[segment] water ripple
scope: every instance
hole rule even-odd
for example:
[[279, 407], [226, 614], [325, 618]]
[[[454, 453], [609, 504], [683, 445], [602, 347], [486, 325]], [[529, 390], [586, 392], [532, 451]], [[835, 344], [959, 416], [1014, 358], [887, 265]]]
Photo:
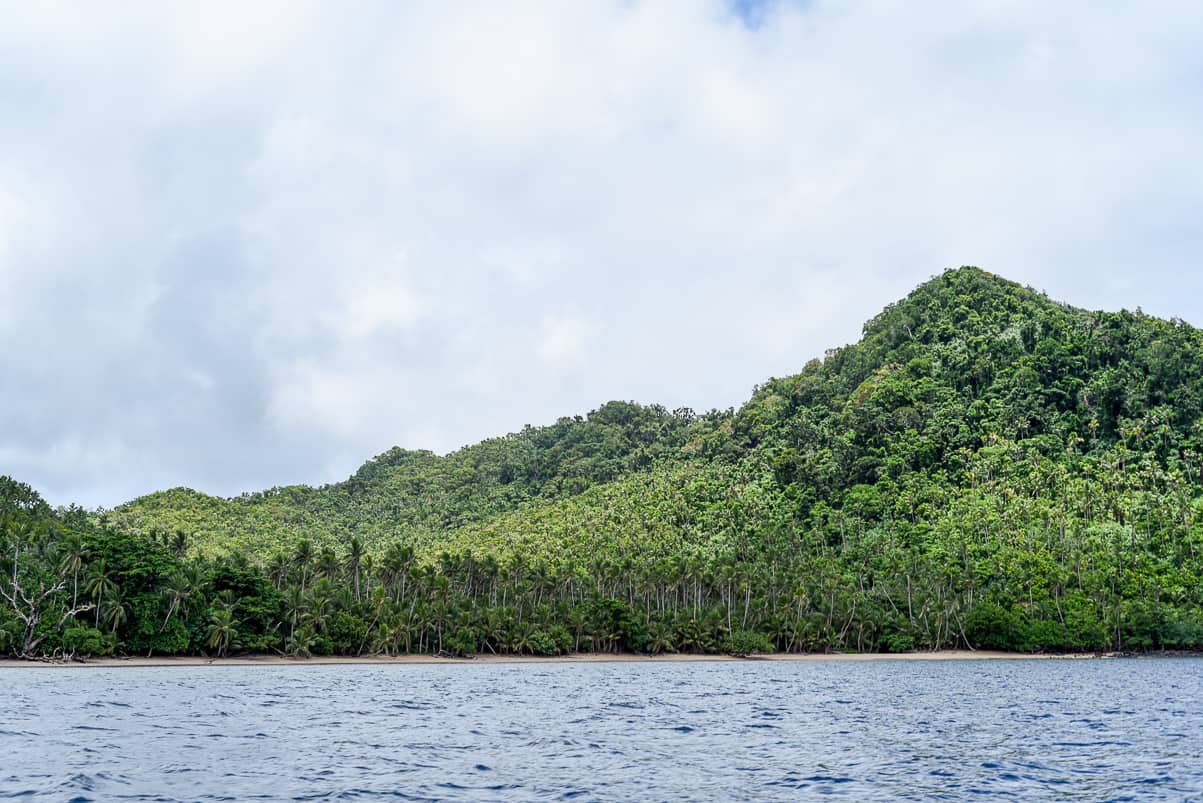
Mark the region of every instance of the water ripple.
[[1203, 798], [1203, 663], [1167, 660], [1075, 662], [864, 662], [663, 664], [310, 666], [3, 670], [8, 693], [0, 702], [0, 799], [77, 801], [653, 799], [791, 800], [836, 796], [852, 800], [1079, 799], [1161, 800]]

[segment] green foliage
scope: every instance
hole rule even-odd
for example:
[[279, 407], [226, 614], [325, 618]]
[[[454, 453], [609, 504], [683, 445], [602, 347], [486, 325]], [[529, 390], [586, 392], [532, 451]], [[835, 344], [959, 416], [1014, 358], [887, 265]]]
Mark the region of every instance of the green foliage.
[[972, 646], [988, 649], [1016, 651], [1026, 645], [1027, 624], [1018, 611], [1011, 608], [1005, 608], [991, 602], [981, 602], [975, 606], [965, 618], [965, 637]]
[[206, 643], [208, 647], [214, 649], [219, 657], [224, 656], [233, 647], [239, 646], [239, 622], [235, 617], [232, 607], [219, 606], [211, 611]]
[[74, 625], [64, 630], [61, 637], [61, 641], [64, 651], [70, 654], [80, 656], [102, 656], [111, 653], [113, 648], [112, 637], [93, 627]]
[[733, 655], [747, 655], [773, 652], [772, 642], [766, 634], [750, 630], [739, 629], [733, 632], [723, 641], [722, 650]]
[[560, 653], [559, 647], [555, 639], [547, 633], [541, 630], [537, 630], [532, 632], [529, 638], [529, 651], [535, 655], [550, 656]]
[[867, 323], [860, 343], [833, 350], [792, 377], [769, 379], [740, 410], [704, 414], [612, 401], [591, 413], [476, 444], [446, 456], [394, 449], [370, 461], [345, 482], [319, 488], [287, 487], [225, 500], [180, 488], [151, 495], [104, 514], [50, 509], [27, 485], [0, 477], [0, 652], [15, 654], [287, 652], [309, 654], [649, 652], [898, 651], [952, 647], [1015, 650], [1197, 649], [1203, 647], [1203, 334], [1179, 321], [1074, 309], [978, 269], [962, 267], [929, 281]]
[[523, 505], [570, 497], [588, 488], [705, 447], [706, 437], [730, 417], [718, 411], [698, 418], [690, 409], [670, 412], [659, 406], [646, 407], [628, 402], [609, 402], [585, 417], [563, 418], [549, 427], [527, 427], [521, 432], [479, 443], [442, 458], [431, 453], [392, 449], [368, 462], [346, 481], [316, 489], [299, 486], [279, 488], [226, 500], [179, 488], [149, 495], [113, 510], [108, 517], [118, 528], [145, 533], [189, 532], [192, 549], [207, 555], [238, 553], [268, 554], [304, 538], [319, 546], [344, 544], [354, 536], [377, 546], [402, 533], [408, 540], [429, 545], [447, 530], [480, 521]]
[[215, 600], [211, 605], [210, 619], [217, 615], [222, 621], [223, 629], [228, 629], [232, 634], [229, 639], [223, 639], [225, 648], [235, 646], [254, 652], [265, 652], [280, 647], [279, 624], [282, 618], [283, 602], [280, 591], [270, 582], [261, 569], [250, 564], [243, 559], [215, 561], [209, 568], [209, 589]]

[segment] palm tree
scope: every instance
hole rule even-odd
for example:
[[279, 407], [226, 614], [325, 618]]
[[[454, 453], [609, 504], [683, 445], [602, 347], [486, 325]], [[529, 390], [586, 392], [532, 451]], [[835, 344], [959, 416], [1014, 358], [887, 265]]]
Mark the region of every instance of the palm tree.
[[119, 589], [110, 594], [103, 606], [103, 621], [112, 633], [116, 633], [128, 618], [129, 607]]
[[183, 571], [172, 575], [168, 581], [162, 592], [164, 597], [169, 603], [169, 609], [159, 632], [164, 632], [172, 616], [178, 612], [187, 617], [189, 599], [199, 591], [202, 581], [199, 569], [194, 566], [189, 566]]
[[380, 567], [380, 580], [392, 593], [396, 601], [400, 602], [404, 598], [408, 579], [414, 556], [414, 550], [410, 547], [395, 541], [387, 550]]
[[384, 588], [378, 587], [372, 592], [369, 606], [373, 613], [373, 618], [370, 624], [366, 627], [358, 649], [355, 655], [362, 655], [373, 633], [377, 631], [383, 617], [387, 614], [389, 607], [389, 599]]
[[409, 619], [398, 615], [387, 623], [381, 625], [378, 631], [378, 636], [374, 644], [374, 649], [387, 655], [404, 654], [410, 651], [415, 630]]
[[101, 609], [105, 596], [115, 593], [117, 588], [113, 573], [109, 571], [104, 560], [99, 559], [89, 567], [88, 576], [85, 589], [93, 598], [96, 603], [96, 609], [95, 626], [99, 629], [100, 625]]
[[332, 548], [328, 547], [322, 550], [318, 560], [318, 571], [328, 580], [332, 582], [336, 580], [339, 568], [339, 562], [336, 554]]
[[490, 607], [485, 609], [480, 619], [479, 628], [481, 636], [481, 644], [492, 653], [496, 653], [495, 646], [505, 649], [506, 626], [500, 611], [495, 607]]
[[533, 652], [534, 646], [533, 638], [534, 634], [534, 627], [529, 622], [516, 624], [511, 633], [508, 646], [511, 651], [518, 654], [529, 652]]
[[290, 585], [285, 592], [284, 597], [285, 612], [288, 619], [290, 628], [289, 632], [290, 636], [294, 634], [308, 607], [308, 600], [307, 596], [300, 586]]
[[315, 583], [308, 599], [307, 614], [307, 621], [318, 634], [323, 633], [334, 610], [333, 598], [335, 593], [328, 579], [323, 578]]
[[649, 631], [649, 643], [648, 648], [650, 653], [657, 654], [663, 652], [675, 652], [676, 646], [673, 637], [673, 629], [666, 621], [655, 621]]
[[238, 620], [234, 617], [233, 608], [223, 605], [212, 611], [208, 631], [208, 646], [217, 650], [218, 656], [223, 657], [236, 640]]
[[268, 563], [267, 570], [274, 585], [278, 590], [282, 587], [288, 572], [289, 565], [287, 556], [281, 552], [276, 552]]
[[364, 557], [364, 549], [362, 541], [356, 536], [353, 536], [349, 543], [349, 550], [346, 565], [347, 570], [352, 577], [356, 603], [360, 600], [360, 572]]
[[300, 657], [307, 658], [311, 656], [311, 650], [317, 639], [316, 634], [307, 626], [304, 626], [294, 631], [286, 641], [286, 649], [289, 654]]
[[567, 622], [574, 637], [574, 652], [579, 652], [581, 648], [582, 635], [589, 622], [587, 613], [583, 606], [577, 605], [573, 605], [568, 611], [567, 618]]
[[64, 574], [70, 574], [72, 578], [72, 608], [78, 607], [78, 577], [80, 570], [84, 567], [85, 549], [81, 536], [75, 532], [69, 532], [61, 541], [61, 552], [60, 571]]
[[307, 539], [302, 539], [297, 545], [295, 550], [294, 557], [295, 562], [300, 566], [302, 574], [301, 579], [301, 588], [305, 589], [307, 585], [308, 575], [308, 568], [314, 557], [313, 543]]
[[398, 634], [402, 640], [405, 654], [413, 651], [413, 642], [415, 637], [422, 638], [423, 625], [419, 615], [412, 609], [402, 616], [398, 616], [396, 621], [399, 627]]

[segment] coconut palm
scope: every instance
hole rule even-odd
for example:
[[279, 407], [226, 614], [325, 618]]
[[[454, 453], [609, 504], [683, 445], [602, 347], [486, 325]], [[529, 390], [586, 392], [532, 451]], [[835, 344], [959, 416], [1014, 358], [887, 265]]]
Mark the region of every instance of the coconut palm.
[[283, 585], [288, 573], [289, 563], [288, 557], [283, 552], [276, 552], [267, 565], [267, 570], [274, 586], [279, 590]]
[[649, 629], [649, 636], [648, 651], [654, 654], [665, 652], [676, 652], [676, 645], [673, 636], [673, 629], [669, 623], [664, 621], [655, 621]]
[[294, 554], [294, 560], [301, 570], [301, 589], [307, 588], [308, 574], [308, 569], [314, 557], [314, 551], [312, 542], [307, 539], [302, 539], [297, 545]]
[[101, 611], [106, 597], [116, 592], [118, 587], [116, 583], [114, 573], [109, 570], [103, 558], [98, 560], [89, 566], [85, 590], [93, 599], [96, 605], [95, 626], [100, 628]]
[[317, 640], [316, 634], [307, 626], [303, 626], [293, 632], [286, 641], [285, 648], [289, 654], [299, 657], [307, 658], [311, 656], [311, 650]]
[[284, 595], [284, 601], [285, 613], [288, 618], [290, 637], [296, 632], [298, 625], [302, 620], [308, 610], [309, 600], [303, 589], [299, 586], [291, 585], [287, 589]]
[[306, 620], [316, 633], [323, 633], [331, 616], [334, 612], [334, 590], [329, 580], [322, 578], [315, 583], [310, 593], [308, 600]]
[[534, 651], [534, 626], [529, 622], [516, 624], [512, 630], [510, 636], [508, 646], [512, 652], [520, 654]]
[[119, 589], [110, 593], [103, 604], [97, 607], [103, 610], [101, 619], [111, 632], [116, 633], [127, 620], [129, 613], [129, 606]]
[[82, 538], [77, 532], [69, 532], [63, 538], [60, 544], [60, 552], [61, 556], [59, 568], [63, 575], [71, 574], [72, 580], [72, 608], [78, 607], [79, 575], [84, 566], [85, 558], [85, 549]]
[[187, 567], [182, 571], [171, 576], [161, 592], [169, 605], [168, 611], [161, 627], [160, 632], [164, 631], [173, 615], [177, 613], [187, 617], [189, 600], [200, 591], [203, 581], [199, 568], [194, 565]]
[[332, 548], [327, 547], [322, 550], [318, 559], [317, 569], [328, 581], [333, 582], [337, 580], [338, 572], [340, 567], [338, 557]]
[[236, 643], [238, 621], [234, 615], [233, 608], [221, 605], [211, 612], [207, 642], [208, 646], [217, 650], [218, 657], [224, 657], [231, 646]]
[[346, 569], [352, 580], [352, 585], [356, 601], [360, 601], [360, 575], [365, 555], [363, 543], [356, 535], [351, 537], [348, 547], [348, 553], [346, 561]]

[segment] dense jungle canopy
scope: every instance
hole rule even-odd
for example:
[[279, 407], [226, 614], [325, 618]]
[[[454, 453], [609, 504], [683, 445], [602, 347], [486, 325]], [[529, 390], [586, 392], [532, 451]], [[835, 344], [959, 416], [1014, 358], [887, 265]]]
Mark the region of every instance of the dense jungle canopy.
[[276, 652], [303, 655], [419, 652], [552, 654], [570, 651], [723, 652], [926, 649], [956, 646], [1016, 650], [1203, 648], [1203, 336], [1197, 328], [1140, 313], [1078, 310], [976, 268], [959, 268], [932, 279], [867, 323], [861, 341], [808, 362], [797, 375], [767, 380], [739, 410], [696, 412], [621, 402], [442, 455], [394, 448], [368, 462], [346, 481], [318, 488], [283, 487], [226, 500], [183, 488], [155, 493], [106, 512], [51, 508], [26, 484], [0, 477], [0, 652], [26, 657], [106, 654]]

